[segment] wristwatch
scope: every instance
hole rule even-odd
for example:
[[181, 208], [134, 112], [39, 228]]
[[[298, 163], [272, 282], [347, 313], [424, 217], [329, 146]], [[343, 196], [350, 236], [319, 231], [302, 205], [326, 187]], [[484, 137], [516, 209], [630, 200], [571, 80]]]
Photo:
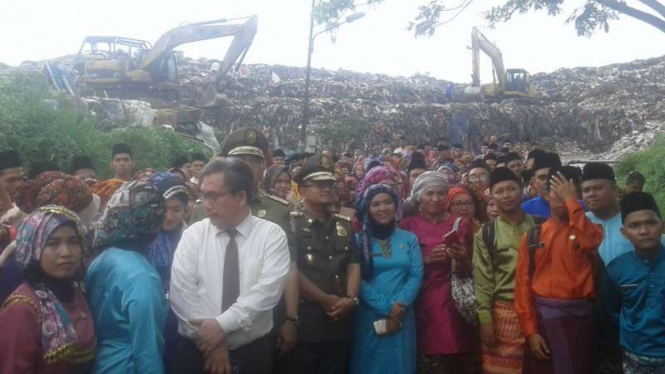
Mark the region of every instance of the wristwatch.
[[300, 319], [298, 315], [294, 315], [290, 316], [286, 316], [284, 320], [289, 321], [293, 323], [295, 327], [298, 327], [300, 324]]
[[358, 297], [356, 295], [350, 294], [345, 297], [349, 299], [355, 304], [353, 305], [358, 306], [360, 302]]

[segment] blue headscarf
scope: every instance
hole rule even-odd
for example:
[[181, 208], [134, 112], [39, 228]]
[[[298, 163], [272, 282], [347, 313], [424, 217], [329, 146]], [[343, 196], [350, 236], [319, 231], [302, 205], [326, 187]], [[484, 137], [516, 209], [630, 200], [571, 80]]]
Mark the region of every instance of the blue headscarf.
[[389, 225], [385, 226], [376, 225], [371, 218], [369, 211], [372, 200], [379, 194], [384, 193], [388, 194], [394, 202], [397, 214], [400, 208], [400, 200], [393, 188], [385, 184], [376, 184], [367, 188], [361, 198], [356, 201], [356, 212], [358, 219], [362, 226], [359, 236], [361, 255], [360, 253], [362, 277], [366, 279], [373, 277], [374, 270], [373, 267], [373, 258], [370, 254], [373, 239], [386, 239], [394, 232], [396, 225], [395, 221]]

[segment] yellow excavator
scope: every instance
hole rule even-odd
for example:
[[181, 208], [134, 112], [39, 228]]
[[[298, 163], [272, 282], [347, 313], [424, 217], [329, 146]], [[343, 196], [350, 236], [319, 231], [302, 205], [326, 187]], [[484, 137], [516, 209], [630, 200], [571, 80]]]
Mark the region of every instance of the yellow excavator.
[[[236, 63], [240, 65], [252, 43], [257, 31], [258, 22], [256, 16], [231, 19], [224, 19], [188, 24], [172, 29], [161, 36], [153, 46], [149, 42], [137, 39], [109, 36], [92, 36], [86, 37], [74, 62], [75, 68], [79, 71], [83, 85], [96, 89], [108, 89], [128, 87], [154, 88], [172, 90], [178, 90], [178, 62], [174, 48], [183, 44], [228, 36], [235, 36], [224, 58], [220, 63], [216, 73], [201, 97], [197, 99], [197, 106], [211, 106], [215, 104], [218, 93], [217, 89], [220, 82]], [[233, 21], [245, 20], [241, 24]]]
[[[485, 97], [498, 100], [517, 98], [532, 98], [534, 93], [530, 84], [530, 77], [528, 72], [523, 69], [505, 69], [501, 51], [481, 33], [475, 26], [472, 30], [472, 66], [473, 71], [472, 80], [472, 86], [465, 89], [464, 96], [468, 98], [478, 97], [482, 98]], [[493, 67], [493, 84], [480, 85], [480, 50], [489, 56], [492, 61]]]

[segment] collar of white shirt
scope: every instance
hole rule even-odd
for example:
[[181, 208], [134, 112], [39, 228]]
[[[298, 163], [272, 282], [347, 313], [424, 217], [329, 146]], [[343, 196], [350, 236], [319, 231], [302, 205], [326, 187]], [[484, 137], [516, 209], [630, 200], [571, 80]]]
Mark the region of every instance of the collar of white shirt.
[[[238, 232], [243, 238], [248, 238], [250, 234], [253, 227], [254, 227], [253, 220], [255, 218], [252, 214], [251, 210], [248, 209], [248, 214], [235, 228]], [[226, 233], [227, 228], [221, 228], [214, 226], [216, 231], [216, 235], [222, 233]]]

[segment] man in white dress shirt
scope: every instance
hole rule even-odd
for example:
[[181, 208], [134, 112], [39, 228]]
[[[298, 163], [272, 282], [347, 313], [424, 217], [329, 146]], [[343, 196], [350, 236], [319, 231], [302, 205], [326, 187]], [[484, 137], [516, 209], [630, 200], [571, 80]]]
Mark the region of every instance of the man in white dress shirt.
[[201, 176], [201, 191], [207, 218], [189, 227], [184, 233], [175, 254], [172, 269], [170, 296], [171, 307], [179, 319], [179, 332], [184, 337], [176, 353], [174, 374], [214, 373], [219, 374], [243, 373], [254, 374], [271, 373], [274, 359], [275, 341], [268, 335], [273, 326], [272, 310], [280, 299], [289, 269], [290, 259], [286, 233], [277, 225], [253, 216], [247, 203], [253, 198], [254, 188], [251, 169], [243, 162], [234, 158], [212, 161], [205, 168]]

